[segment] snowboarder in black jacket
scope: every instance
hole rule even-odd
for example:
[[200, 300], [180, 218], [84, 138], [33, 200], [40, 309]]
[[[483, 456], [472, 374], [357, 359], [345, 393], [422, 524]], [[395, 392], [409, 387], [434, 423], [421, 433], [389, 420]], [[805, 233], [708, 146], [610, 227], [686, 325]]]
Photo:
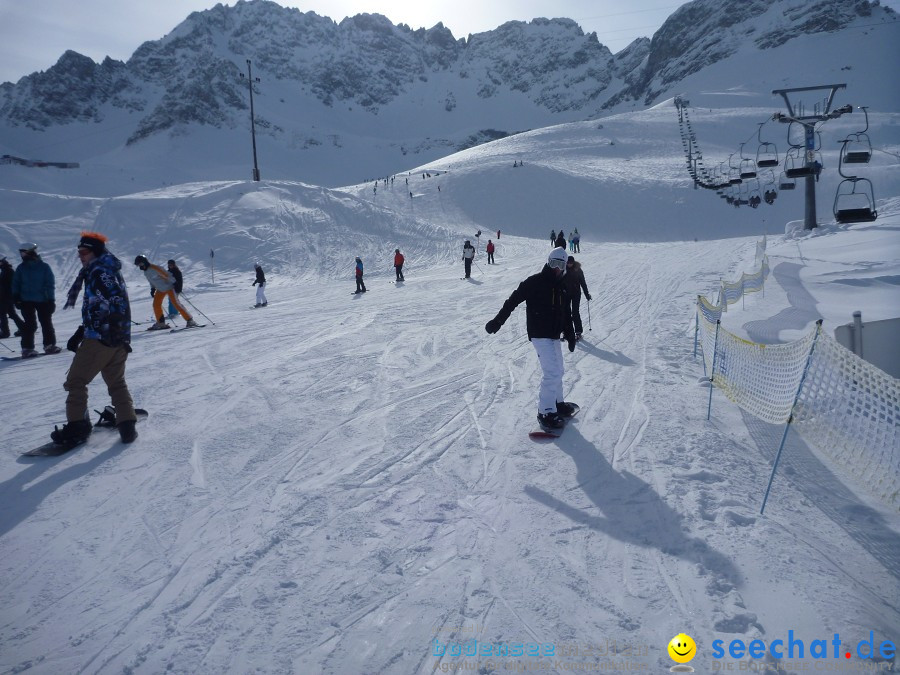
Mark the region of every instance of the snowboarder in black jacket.
[[575, 350], [576, 339], [570, 312], [570, 305], [564, 280], [567, 258], [565, 249], [555, 248], [549, 255], [548, 262], [540, 272], [525, 279], [506, 301], [494, 319], [487, 322], [485, 329], [489, 334], [497, 333], [515, 308], [524, 301], [526, 305], [526, 324], [528, 337], [536, 350], [543, 373], [539, 392], [538, 421], [544, 428], [561, 428], [564, 424], [564, 418], [572, 415], [577, 408], [563, 400], [563, 382], [564, 366], [560, 340], [561, 335], [565, 338], [570, 352]]
[[257, 286], [256, 299], [255, 308], [267, 306], [267, 299], [265, 295], [266, 278], [262, 267], [259, 262], [255, 262], [255, 270], [256, 276], [252, 286]]

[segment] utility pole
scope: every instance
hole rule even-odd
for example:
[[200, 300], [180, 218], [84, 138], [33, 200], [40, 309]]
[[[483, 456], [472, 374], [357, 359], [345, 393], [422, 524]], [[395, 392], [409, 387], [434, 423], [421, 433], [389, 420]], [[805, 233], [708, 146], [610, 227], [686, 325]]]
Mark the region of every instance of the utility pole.
[[[811, 230], [817, 228], [816, 213], [815, 184], [822, 167], [821, 163], [817, 162], [815, 153], [816, 125], [831, 119], [835, 119], [846, 113], [852, 112], [852, 106], [847, 105], [832, 111], [831, 108], [835, 94], [840, 89], [845, 89], [847, 84], [832, 84], [819, 86], [772, 90], [772, 94], [782, 96], [786, 105], [788, 113], [775, 113], [772, 119], [784, 123], [798, 123], [804, 128], [804, 139], [805, 159], [803, 167], [795, 168], [789, 177], [806, 177], [804, 229]], [[801, 100], [796, 105], [792, 104], [788, 94], [830, 90], [826, 99], [815, 104], [811, 115], [806, 114]]]
[[[260, 82], [259, 78], [253, 79], [251, 69], [251, 60], [247, 59], [248, 72], [247, 76], [249, 88], [250, 96], [251, 138], [252, 136], [253, 161], [254, 165], [253, 170], [253, 181], [260, 181], [260, 173], [258, 167], [255, 134], [255, 122], [253, 96], [253, 86], [254, 82]], [[245, 76], [241, 72], [241, 79]]]

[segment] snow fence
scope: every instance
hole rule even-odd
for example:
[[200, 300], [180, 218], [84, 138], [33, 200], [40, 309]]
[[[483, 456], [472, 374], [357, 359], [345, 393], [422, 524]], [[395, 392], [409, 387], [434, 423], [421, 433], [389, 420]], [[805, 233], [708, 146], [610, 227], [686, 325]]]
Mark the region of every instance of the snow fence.
[[769, 345], [752, 342], [730, 333], [721, 326], [722, 313], [739, 298], [733, 289], [740, 286], [740, 294], [757, 290], [769, 272], [764, 253], [759, 270], [732, 284], [723, 284], [718, 303], [714, 305], [702, 296], [697, 296], [697, 341], [701, 347], [705, 371], [712, 382], [732, 401], [758, 418], [773, 424], [791, 424], [801, 437], [833, 460], [839, 469], [848, 471], [891, 507], [900, 510], [900, 381], [860, 358], [841, 345], [818, 325], [808, 335], [789, 343]]

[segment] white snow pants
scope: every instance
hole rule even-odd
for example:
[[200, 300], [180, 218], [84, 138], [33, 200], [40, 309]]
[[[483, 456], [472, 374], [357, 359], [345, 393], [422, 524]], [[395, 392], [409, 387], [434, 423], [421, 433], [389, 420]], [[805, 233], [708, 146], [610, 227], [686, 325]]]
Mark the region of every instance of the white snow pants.
[[557, 411], [556, 401], [563, 401], [563, 382], [564, 366], [562, 350], [562, 343], [559, 339], [533, 338], [531, 341], [535, 349], [543, 372], [543, 376], [540, 385], [538, 405], [538, 414], [544, 414]]
[[265, 283], [257, 285], [256, 300], [256, 304], [263, 304], [267, 302], [264, 292]]

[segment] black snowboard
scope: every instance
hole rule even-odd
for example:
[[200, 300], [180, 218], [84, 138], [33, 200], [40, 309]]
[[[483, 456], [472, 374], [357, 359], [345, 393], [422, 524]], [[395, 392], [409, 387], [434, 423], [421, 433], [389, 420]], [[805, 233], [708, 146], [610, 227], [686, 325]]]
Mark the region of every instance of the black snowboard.
[[[76, 444], [59, 444], [51, 441], [43, 445], [23, 453], [22, 456], [37, 457], [53, 457], [62, 455], [86, 443], [88, 439]], [[105, 423], [104, 414], [100, 412], [101, 418], [94, 426], [94, 428], [101, 428], [116, 429], [115, 424]], [[148, 417], [148, 411], [141, 409], [135, 409], [138, 422]]]

